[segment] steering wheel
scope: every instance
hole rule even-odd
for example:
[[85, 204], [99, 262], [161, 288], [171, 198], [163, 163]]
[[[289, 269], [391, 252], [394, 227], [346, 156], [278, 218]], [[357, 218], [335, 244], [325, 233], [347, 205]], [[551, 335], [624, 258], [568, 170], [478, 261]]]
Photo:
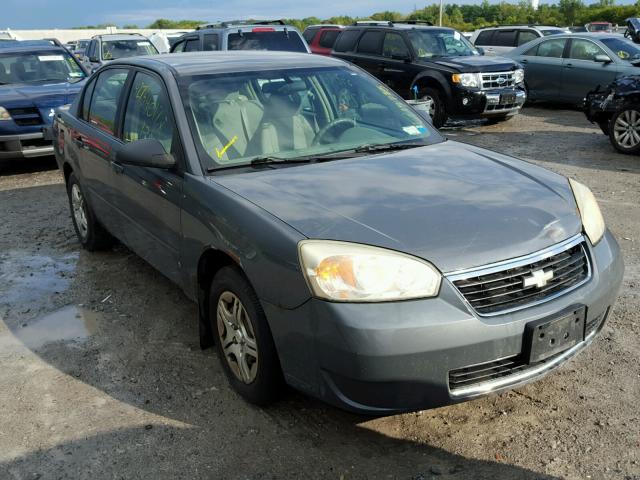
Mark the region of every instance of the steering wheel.
[[323, 143], [324, 138], [330, 131], [341, 129], [340, 133], [345, 132], [348, 128], [352, 128], [356, 126], [356, 120], [349, 118], [337, 118], [326, 125], [319, 130], [315, 136], [312, 142], [312, 146], [315, 146], [319, 144]]

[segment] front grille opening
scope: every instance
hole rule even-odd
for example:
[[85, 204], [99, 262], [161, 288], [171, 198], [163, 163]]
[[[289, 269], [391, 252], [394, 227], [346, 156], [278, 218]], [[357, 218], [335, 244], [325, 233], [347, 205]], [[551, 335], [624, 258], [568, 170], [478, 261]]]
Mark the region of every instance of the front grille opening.
[[[589, 276], [589, 266], [585, 248], [581, 242], [560, 253], [536, 262], [506, 269], [500, 272], [469, 277], [454, 281], [454, 285], [474, 309], [481, 314], [495, 314], [502, 311], [523, 307], [529, 304], [539, 302], [568, 290], [586, 281]], [[552, 272], [552, 278], [548, 278], [543, 286], [533, 285], [525, 286], [525, 279], [530, 278], [538, 271]]]
[[482, 88], [485, 89], [498, 88], [511, 87], [515, 85], [515, 76], [513, 72], [503, 72], [495, 73], [482, 73]]
[[494, 105], [487, 105], [486, 110], [487, 111], [492, 111], [509, 110], [518, 107], [518, 104], [513, 103], [515, 104]]
[[21, 140], [21, 142], [23, 149], [37, 148], [48, 147], [46, 146], [51, 146], [51, 141], [48, 141], [43, 138], [37, 138], [33, 139], [25, 139]]
[[[454, 391], [458, 389], [475, 385], [516, 374], [549, 362], [566, 353], [562, 351], [541, 361], [528, 364], [525, 355], [521, 353], [513, 356], [498, 360], [451, 370], [448, 377], [450, 390]], [[585, 326], [584, 339], [594, 332], [600, 329], [608, 317], [611, 307], [609, 307], [599, 315], [588, 320]]]

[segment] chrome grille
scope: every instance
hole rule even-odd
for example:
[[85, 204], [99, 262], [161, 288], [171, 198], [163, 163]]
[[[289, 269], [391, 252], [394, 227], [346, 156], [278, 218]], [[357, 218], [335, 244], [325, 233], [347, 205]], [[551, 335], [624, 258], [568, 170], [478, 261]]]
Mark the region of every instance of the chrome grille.
[[[448, 277], [475, 311], [481, 315], [495, 315], [522, 308], [548, 300], [575, 288], [587, 281], [590, 276], [590, 267], [582, 235], [562, 244], [560, 248], [556, 247], [542, 252], [503, 264], [497, 267], [487, 267], [466, 273], [449, 275]], [[540, 283], [530, 284], [537, 281], [538, 277], [545, 277]]]
[[515, 76], [514, 72], [490, 72], [488, 73], [481, 73], [482, 85], [482, 89], [488, 89], [510, 87], [515, 85]]

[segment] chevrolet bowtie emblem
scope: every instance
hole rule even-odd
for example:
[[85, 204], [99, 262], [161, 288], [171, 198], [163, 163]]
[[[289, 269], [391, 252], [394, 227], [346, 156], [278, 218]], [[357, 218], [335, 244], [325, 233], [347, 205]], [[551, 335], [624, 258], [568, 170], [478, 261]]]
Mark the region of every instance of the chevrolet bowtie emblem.
[[554, 274], [553, 270], [545, 270], [541, 269], [531, 272], [530, 276], [523, 277], [523, 287], [526, 288], [533, 287], [542, 288], [547, 285], [548, 282], [554, 278]]

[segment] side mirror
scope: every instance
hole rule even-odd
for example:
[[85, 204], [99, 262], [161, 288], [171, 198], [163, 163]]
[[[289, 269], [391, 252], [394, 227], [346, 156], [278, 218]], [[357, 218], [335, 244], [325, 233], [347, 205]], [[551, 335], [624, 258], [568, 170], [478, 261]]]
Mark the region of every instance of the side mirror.
[[392, 54], [391, 57], [394, 60], [404, 61], [407, 62], [411, 61], [411, 57], [409, 54], [405, 53], [403, 54]]
[[594, 61], [599, 63], [603, 63], [608, 64], [606, 63], [611, 63], [612, 61], [608, 55], [603, 54], [599, 54], [594, 57]]
[[485, 52], [484, 48], [480, 47], [475, 47], [477, 51], [478, 51], [480, 55], [485, 55]]
[[176, 166], [176, 162], [172, 155], [167, 153], [163, 145], [157, 139], [143, 139], [125, 144], [117, 153], [116, 160], [123, 164], [165, 169], [170, 169]]

